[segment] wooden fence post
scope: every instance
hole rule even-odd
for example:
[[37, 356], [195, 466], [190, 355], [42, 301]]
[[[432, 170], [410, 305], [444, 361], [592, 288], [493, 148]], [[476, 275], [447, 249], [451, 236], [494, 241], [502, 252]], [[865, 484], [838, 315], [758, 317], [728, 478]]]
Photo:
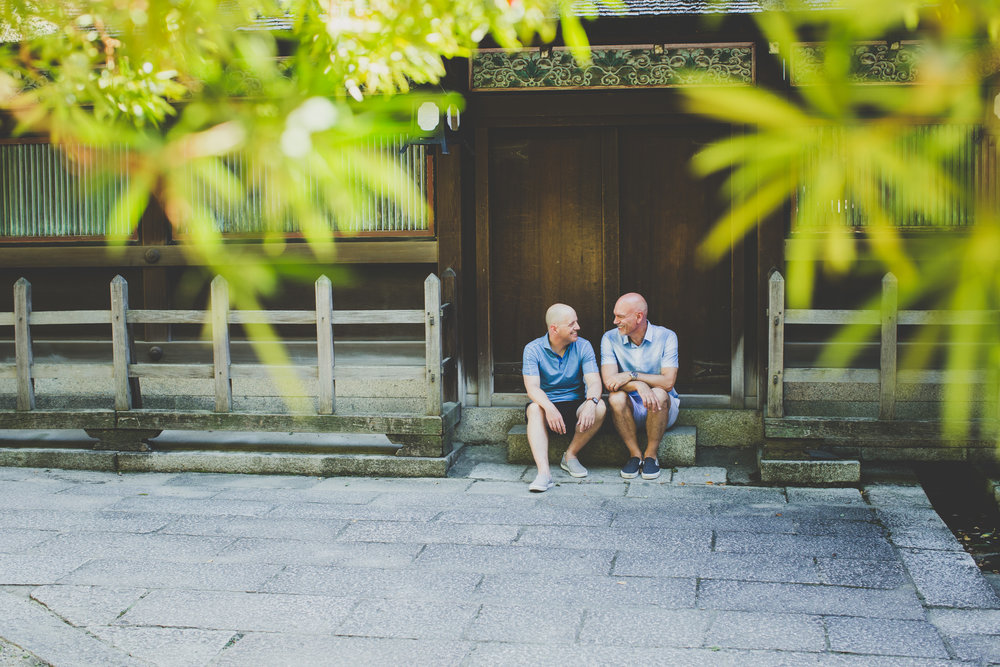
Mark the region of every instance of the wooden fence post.
[[879, 419], [890, 420], [894, 418], [894, 412], [896, 396], [897, 368], [897, 356], [898, 288], [898, 279], [890, 272], [885, 275], [882, 282], [881, 320]]
[[443, 384], [441, 380], [442, 341], [441, 324], [441, 281], [436, 275], [430, 274], [425, 281], [425, 355], [427, 390], [426, 413], [431, 416], [441, 415], [443, 406]]
[[34, 381], [32, 374], [33, 358], [30, 332], [31, 298], [31, 283], [22, 277], [15, 282], [14, 289], [14, 317], [16, 384], [16, 409], [24, 411], [33, 410], [35, 406]]
[[127, 281], [119, 274], [111, 282], [111, 313], [113, 368], [112, 373], [115, 397], [115, 409], [124, 411], [132, 409], [133, 405], [131, 386], [129, 381], [130, 345], [127, 323], [128, 295], [128, 288]]
[[785, 298], [784, 279], [778, 271], [774, 271], [769, 280], [769, 302], [768, 311], [769, 333], [767, 411], [767, 417], [778, 418], [783, 417], [783, 374], [784, 312]]
[[334, 414], [335, 408], [335, 399], [334, 356], [332, 284], [328, 276], [322, 275], [315, 282], [318, 377], [317, 406], [318, 414]]
[[211, 283], [211, 311], [213, 342], [213, 351], [215, 394], [215, 412], [230, 412], [232, 408], [232, 387], [230, 369], [231, 363], [229, 331], [228, 327], [229, 311], [229, 299], [228, 284], [222, 276], [216, 276]]
[[462, 349], [461, 329], [460, 286], [457, 274], [450, 266], [443, 272], [442, 289], [442, 300], [449, 305], [448, 320], [449, 324], [448, 329], [451, 333], [448, 352], [450, 360], [450, 368], [454, 369], [455, 383], [455, 401], [461, 403], [465, 396], [465, 382]]

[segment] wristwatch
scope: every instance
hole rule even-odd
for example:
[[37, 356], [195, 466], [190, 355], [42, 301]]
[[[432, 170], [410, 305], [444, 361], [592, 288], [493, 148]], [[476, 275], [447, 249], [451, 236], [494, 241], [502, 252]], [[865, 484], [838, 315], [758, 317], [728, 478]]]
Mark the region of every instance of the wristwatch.
[[596, 397], [593, 397], [586, 400], [592, 401], [595, 405], [595, 406], [599, 404], [600, 403], [600, 399]]
[[638, 372], [634, 370], [630, 371], [631, 380], [636, 380], [638, 377]]

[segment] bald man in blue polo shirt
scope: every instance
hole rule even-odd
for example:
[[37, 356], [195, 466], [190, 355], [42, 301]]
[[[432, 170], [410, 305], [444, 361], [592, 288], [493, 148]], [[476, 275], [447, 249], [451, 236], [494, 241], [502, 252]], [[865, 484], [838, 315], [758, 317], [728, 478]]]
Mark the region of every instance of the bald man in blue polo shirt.
[[577, 458], [577, 454], [598, 431], [606, 415], [606, 407], [601, 398], [601, 378], [592, 344], [578, 336], [580, 328], [575, 310], [568, 305], [556, 303], [546, 311], [547, 334], [526, 344], [524, 350], [522, 371], [524, 384], [530, 401], [526, 407], [528, 440], [538, 472], [528, 490], [542, 493], [553, 487], [548, 454], [549, 431], [560, 434], [573, 433], [573, 437], [561, 461], [561, 467], [574, 477], [585, 477], [589, 473]]
[[[601, 341], [601, 372], [604, 385], [609, 392], [608, 400], [615, 426], [631, 456], [620, 472], [624, 479], [633, 479], [641, 473], [642, 479], [656, 479], [660, 474], [657, 452], [663, 433], [675, 423], [679, 411], [680, 399], [674, 387], [678, 372], [678, 340], [674, 331], [649, 323], [647, 301], [637, 293], [628, 293], [618, 298], [613, 311], [615, 328], [605, 333]], [[645, 453], [639, 449], [638, 428], [644, 428], [647, 438]]]

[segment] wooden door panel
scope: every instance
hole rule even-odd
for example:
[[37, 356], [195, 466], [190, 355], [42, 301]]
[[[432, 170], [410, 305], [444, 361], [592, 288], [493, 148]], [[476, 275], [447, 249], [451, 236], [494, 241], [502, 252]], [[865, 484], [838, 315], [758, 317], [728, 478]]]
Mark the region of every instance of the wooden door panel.
[[489, 147], [489, 189], [491, 317], [494, 369], [494, 392], [523, 392], [519, 366], [525, 343], [545, 333], [544, 314], [549, 304], [564, 302], [577, 309], [582, 335], [597, 347], [607, 320], [608, 306], [602, 301], [605, 278], [603, 250], [602, 130], [593, 128], [518, 128], [491, 132]]
[[700, 179], [690, 172], [689, 163], [694, 152], [718, 134], [718, 130], [705, 126], [686, 126], [622, 128], [619, 134], [620, 250], [621, 292], [636, 291], [644, 295], [650, 306], [649, 321], [673, 329], [679, 337], [680, 365], [677, 387], [681, 393], [726, 394], [730, 393], [731, 349], [731, 265], [728, 256], [718, 264], [706, 265], [697, 256], [698, 247], [722, 211], [718, 178]]

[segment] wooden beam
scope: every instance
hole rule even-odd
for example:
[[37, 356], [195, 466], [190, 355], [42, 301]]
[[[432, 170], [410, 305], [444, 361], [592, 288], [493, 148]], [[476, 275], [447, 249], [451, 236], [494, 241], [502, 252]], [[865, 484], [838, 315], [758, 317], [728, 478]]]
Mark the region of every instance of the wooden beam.
[[[325, 264], [418, 263], [436, 264], [438, 260], [438, 244], [436, 240], [345, 240], [335, 242], [333, 257], [317, 257], [308, 244], [302, 243], [272, 244], [266, 243], [232, 242], [225, 245], [229, 253], [223, 261], [230, 264], [242, 264], [257, 261], [275, 264]], [[13, 268], [119, 267], [143, 267], [204, 266], [205, 262], [182, 244], [172, 245], [132, 245], [112, 248], [100, 246], [58, 246], [0, 247], [0, 267]]]
[[880, 312], [875, 310], [825, 309], [786, 309], [785, 314], [785, 324], [825, 324], [836, 325], [859, 324], [880, 324], [881, 320]]

